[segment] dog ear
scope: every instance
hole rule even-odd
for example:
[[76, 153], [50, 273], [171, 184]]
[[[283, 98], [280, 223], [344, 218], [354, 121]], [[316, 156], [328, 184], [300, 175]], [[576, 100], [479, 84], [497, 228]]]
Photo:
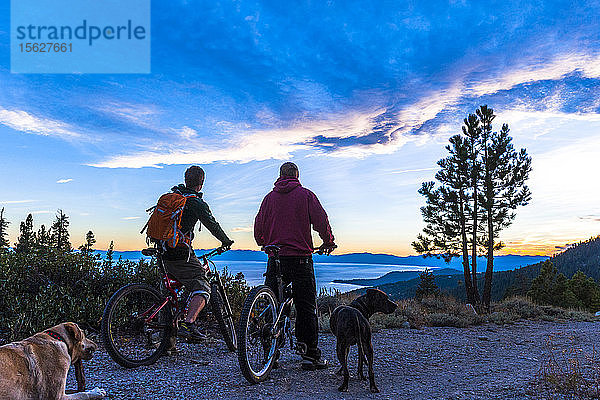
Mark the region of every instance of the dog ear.
[[68, 322], [64, 324], [65, 329], [68, 335], [70, 336], [74, 343], [78, 343], [82, 341], [83, 339], [83, 333], [82, 331], [76, 323], [70, 322]]

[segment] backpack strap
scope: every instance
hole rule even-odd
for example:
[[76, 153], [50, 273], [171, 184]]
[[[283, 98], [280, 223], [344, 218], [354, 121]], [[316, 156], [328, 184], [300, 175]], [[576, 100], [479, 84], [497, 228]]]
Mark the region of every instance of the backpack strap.
[[174, 231], [173, 240], [173, 248], [176, 245], [178, 236], [181, 237], [182, 241], [187, 247], [191, 249], [190, 244], [185, 239], [191, 239], [191, 237], [183, 233], [179, 228], [179, 222], [180, 222], [188, 199], [191, 198], [197, 197], [197, 194], [185, 194], [178, 191], [176, 192], [181, 195], [185, 198], [185, 203], [179, 209], [172, 213], [171, 218], [173, 221], [173, 233]]

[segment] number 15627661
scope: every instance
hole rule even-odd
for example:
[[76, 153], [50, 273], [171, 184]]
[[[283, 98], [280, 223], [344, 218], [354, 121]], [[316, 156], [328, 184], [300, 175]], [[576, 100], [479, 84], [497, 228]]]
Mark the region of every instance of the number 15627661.
[[20, 43], [19, 46], [21, 52], [48, 53], [54, 52], [55, 53], [63, 53], [72, 52], [72, 43], [54, 43], [50, 42], [44, 43], [31, 43]]

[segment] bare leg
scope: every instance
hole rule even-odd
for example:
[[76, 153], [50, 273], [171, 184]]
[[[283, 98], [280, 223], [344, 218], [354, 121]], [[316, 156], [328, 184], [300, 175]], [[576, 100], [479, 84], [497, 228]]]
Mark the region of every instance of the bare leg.
[[198, 315], [202, 310], [206, 304], [206, 300], [204, 296], [200, 295], [194, 295], [190, 300], [188, 307], [188, 311], [184, 322], [190, 323], [194, 323]]

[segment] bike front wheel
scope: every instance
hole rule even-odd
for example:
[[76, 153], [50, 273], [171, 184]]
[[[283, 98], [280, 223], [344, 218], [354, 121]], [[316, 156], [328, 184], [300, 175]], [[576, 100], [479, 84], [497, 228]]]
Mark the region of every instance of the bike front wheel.
[[253, 288], [245, 301], [239, 321], [238, 336], [238, 359], [242, 374], [251, 383], [258, 383], [266, 380], [272, 368], [277, 348], [277, 341], [272, 331], [277, 317], [278, 302], [272, 290], [264, 285]]
[[211, 285], [211, 305], [213, 313], [216, 319], [225, 342], [230, 351], [236, 351], [237, 347], [237, 340], [235, 326], [231, 309], [230, 308], [223, 286], [216, 282]]
[[111, 297], [106, 306], [103, 314], [101, 327], [103, 344], [112, 359], [123, 367], [130, 368], [153, 364], [165, 351], [169, 343], [172, 330], [172, 318], [170, 306], [157, 289], [145, 284], [131, 284], [121, 288]]

